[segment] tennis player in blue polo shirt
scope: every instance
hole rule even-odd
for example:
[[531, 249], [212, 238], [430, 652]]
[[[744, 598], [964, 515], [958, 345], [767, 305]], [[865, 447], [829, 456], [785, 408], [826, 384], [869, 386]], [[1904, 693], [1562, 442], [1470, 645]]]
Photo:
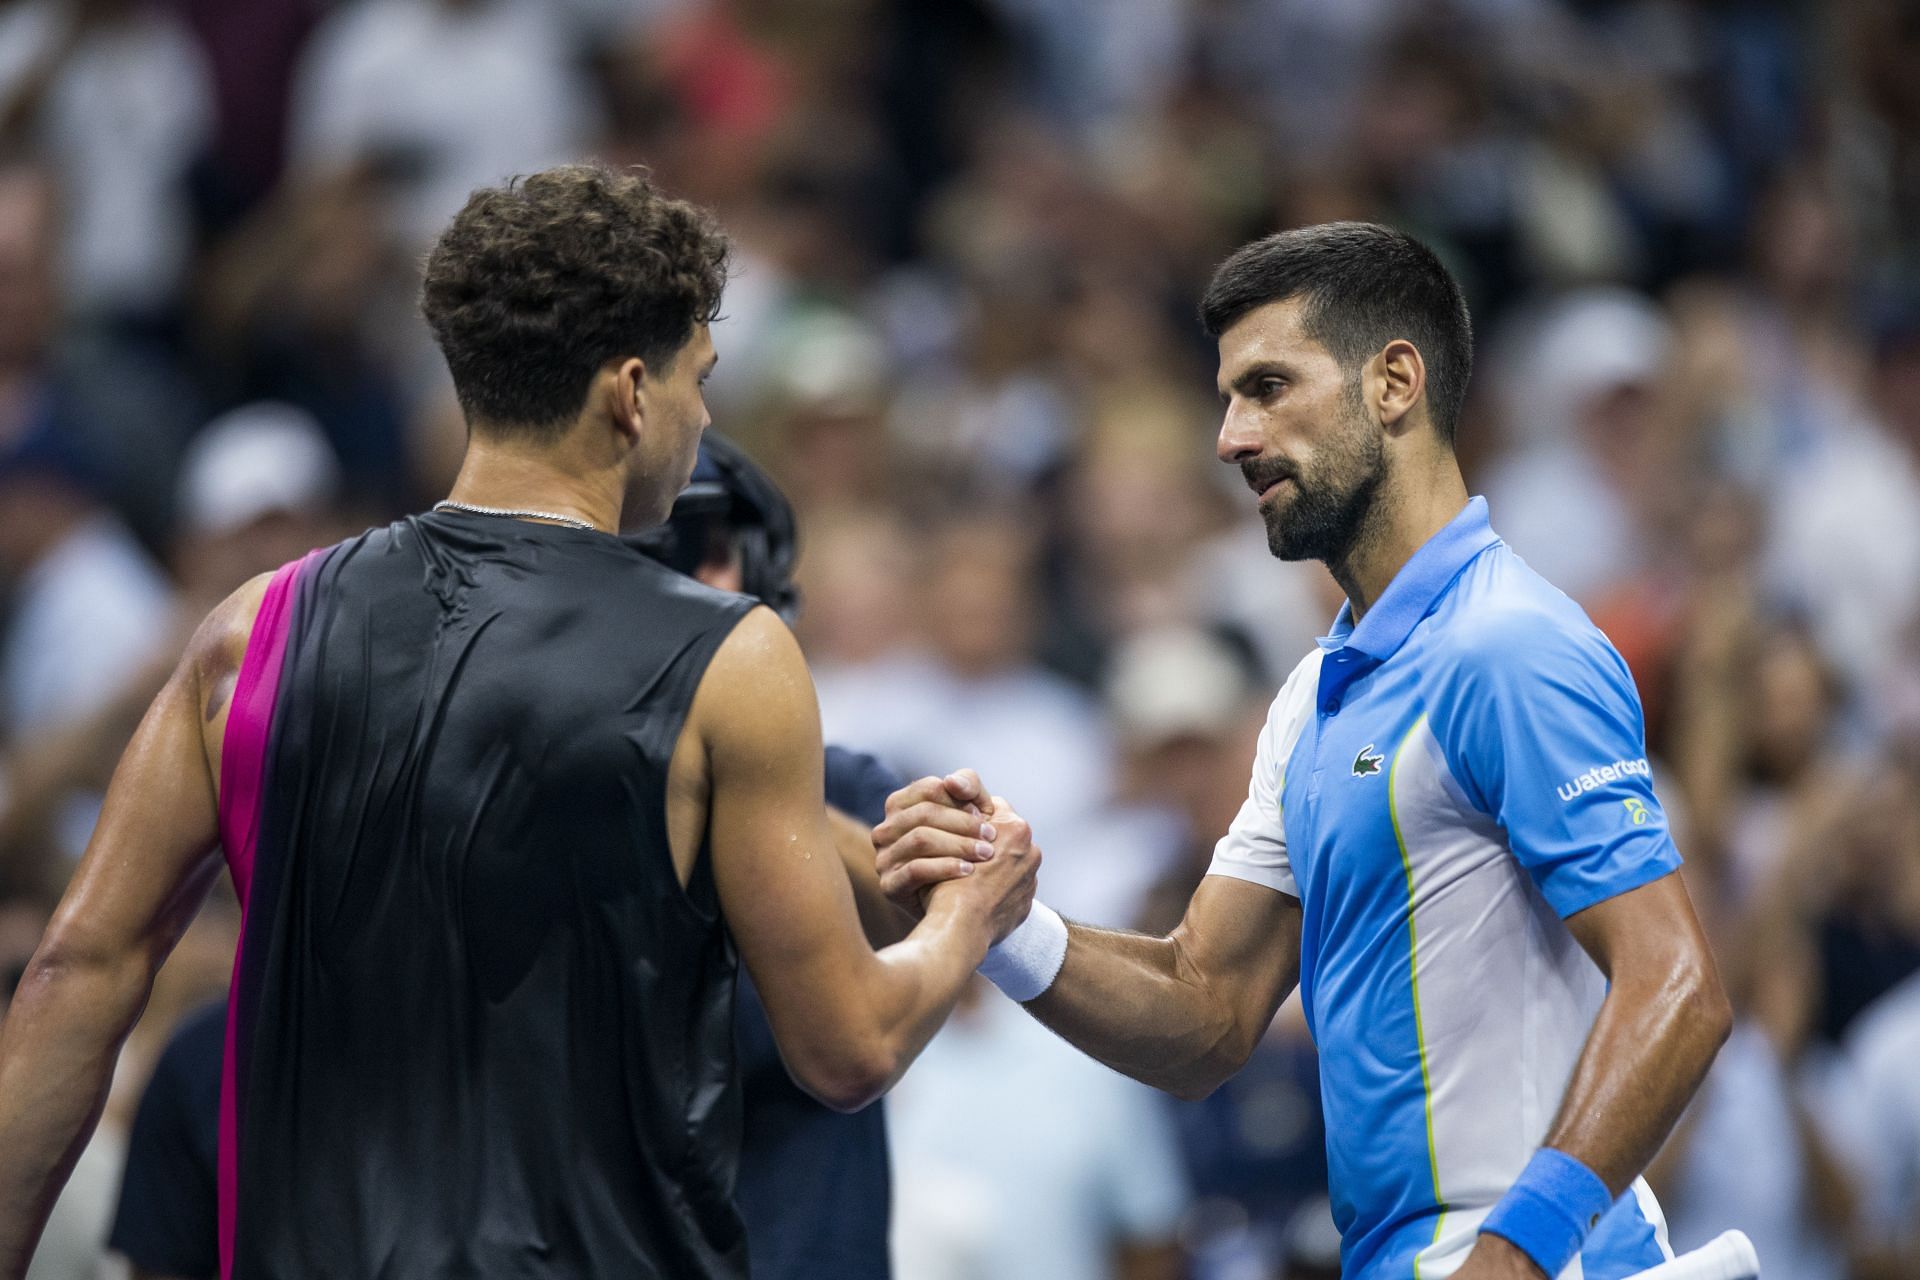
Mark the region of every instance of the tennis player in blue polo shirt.
[[[1349, 597], [1331, 631], [1285, 681], [1261, 734], [1249, 794], [1178, 929], [1162, 939], [1065, 923], [1041, 905], [982, 968], [1046, 1024], [1109, 1066], [1183, 1096], [1203, 1096], [1241, 1066], [1296, 981], [1321, 1054], [1332, 1193], [1349, 1280], [1621, 1280], [1670, 1258], [1660, 1210], [1640, 1176], [1708, 1068], [1731, 1019], [1649, 774], [1639, 698], [1622, 659], [1582, 611], [1500, 541], [1483, 500], [1469, 499], [1452, 446], [1471, 364], [1471, 325], [1458, 286], [1426, 247], [1386, 227], [1342, 222], [1283, 233], [1242, 248], [1215, 273], [1201, 315], [1220, 345], [1219, 389], [1227, 408], [1217, 450], [1250, 484], [1277, 557], [1324, 560]], [[966, 771], [897, 792], [877, 836], [884, 886], [901, 902], [995, 845], [1034, 838], [1014, 811]]]

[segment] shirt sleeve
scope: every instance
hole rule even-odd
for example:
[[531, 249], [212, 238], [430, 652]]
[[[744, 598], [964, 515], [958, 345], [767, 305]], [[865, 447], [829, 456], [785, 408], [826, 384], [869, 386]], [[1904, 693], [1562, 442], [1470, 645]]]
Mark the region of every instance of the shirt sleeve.
[[1681, 865], [1652, 783], [1640, 701], [1628, 669], [1613, 646], [1586, 618], [1541, 612], [1492, 616], [1462, 626], [1429, 691], [1430, 727], [1468, 801], [1500, 824], [1512, 851], [1561, 918], [1660, 878]]
[[1284, 758], [1280, 745], [1282, 719], [1292, 685], [1282, 691], [1260, 734], [1247, 797], [1224, 837], [1218, 842], [1207, 874], [1227, 876], [1256, 883], [1298, 898], [1299, 890], [1289, 862], [1281, 806], [1281, 783]]

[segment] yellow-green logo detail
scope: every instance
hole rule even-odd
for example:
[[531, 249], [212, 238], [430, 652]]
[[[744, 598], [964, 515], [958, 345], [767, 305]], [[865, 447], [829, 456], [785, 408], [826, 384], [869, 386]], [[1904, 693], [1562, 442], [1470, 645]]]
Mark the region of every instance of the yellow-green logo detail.
[[1630, 815], [1634, 825], [1642, 825], [1650, 820], [1651, 814], [1644, 801], [1635, 797], [1622, 799], [1622, 803]]
[[1368, 743], [1358, 754], [1352, 766], [1352, 776], [1361, 777], [1377, 774], [1381, 771], [1384, 759], [1383, 755], [1375, 751], [1374, 744]]

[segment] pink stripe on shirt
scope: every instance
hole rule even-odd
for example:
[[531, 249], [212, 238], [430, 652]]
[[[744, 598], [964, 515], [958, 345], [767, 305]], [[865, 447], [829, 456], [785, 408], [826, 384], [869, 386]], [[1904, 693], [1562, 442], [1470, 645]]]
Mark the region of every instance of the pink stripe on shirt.
[[302, 572], [323, 553], [316, 551], [277, 570], [265, 592], [244, 654], [223, 739], [218, 798], [219, 827], [223, 848], [242, 908], [241, 949], [236, 954], [226, 1022], [218, 1148], [218, 1194], [220, 1273], [223, 1280], [231, 1280], [237, 1197], [238, 1125], [237, 1072], [238, 1006], [248, 904], [258, 843], [261, 802], [272, 717], [277, 697], [291, 619], [293, 592]]

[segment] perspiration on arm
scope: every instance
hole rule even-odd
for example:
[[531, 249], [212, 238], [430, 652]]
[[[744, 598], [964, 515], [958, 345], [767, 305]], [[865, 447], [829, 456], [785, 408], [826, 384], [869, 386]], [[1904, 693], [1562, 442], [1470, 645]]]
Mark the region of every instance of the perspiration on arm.
[[1677, 872], [1680, 861], [1652, 784], [1638, 695], [1624, 662], [1596, 629], [1531, 612], [1482, 617], [1459, 629], [1452, 658], [1432, 690], [1431, 726], [1452, 771], [1475, 806], [1499, 822], [1517, 859], [1611, 984], [1545, 1143], [1579, 1159], [1618, 1195], [1649, 1162], [1698, 1085], [1725, 1034], [1726, 1006], [1707, 945]]
[[942, 1023], [994, 936], [996, 898], [1031, 876], [1017, 855], [981, 873], [981, 883], [945, 886], [935, 891], [927, 917], [905, 940], [876, 953], [868, 946], [825, 814], [818, 714], [810, 679], [793, 637], [770, 611], [760, 608], [743, 620], [716, 655], [700, 687], [689, 724], [705, 744], [710, 778], [709, 833], [721, 905], [765, 1005], [776, 1040], [795, 1080], [828, 1105], [848, 1111], [863, 1106], [892, 1084]]
[[1205, 1097], [1243, 1066], [1298, 978], [1301, 911], [1297, 898], [1223, 875], [1204, 877], [1180, 925], [1164, 939], [1072, 924], [1065, 964], [1049, 991], [1025, 1005], [1037, 1019], [1089, 1055], [1124, 1074], [1185, 1099]]
[[155, 974], [194, 915], [218, 870], [216, 786], [209, 740], [225, 719], [205, 715], [207, 692], [243, 649], [266, 579], [249, 583], [211, 614], [143, 718], [112, 779], [92, 840], [17, 991], [0, 1038], [0, 1280], [22, 1276], [50, 1209], [98, 1120], [120, 1047], [145, 1005]]
[[[1298, 899], [1245, 878], [1209, 874], [1196, 892], [1181, 925], [1165, 938], [1070, 924], [1064, 962], [1046, 992], [1025, 1003], [1030, 1012], [1076, 1047], [1116, 1070], [1181, 1097], [1204, 1097], [1243, 1064], [1298, 977], [1301, 913]], [[928, 867], [942, 868], [962, 862], [971, 843], [959, 830], [970, 808], [985, 808], [994, 801], [969, 772], [922, 779], [889, 798], [889, 819], [876, 830], [884, 888], [897, 903], [912, 900]]]
[[1672, 874], [1571, 916], [1566, 925], [1609, 979], [1610, 987], [1543, 1144], [1568, 1153], [1594, 1171], [1617, 1196], [1649, 1165], [1699, 1086], [1732, 1023], [1709, 949], [1679, 875]]

